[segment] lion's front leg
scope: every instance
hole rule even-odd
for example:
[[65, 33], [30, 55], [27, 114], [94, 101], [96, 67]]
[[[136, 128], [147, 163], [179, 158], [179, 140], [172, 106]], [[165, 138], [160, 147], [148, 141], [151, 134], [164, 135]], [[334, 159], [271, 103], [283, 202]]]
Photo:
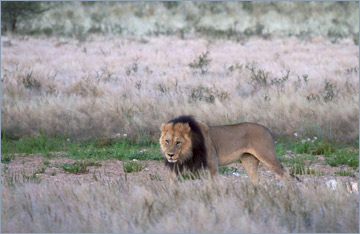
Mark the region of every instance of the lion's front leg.
[[208, 157], [208, 169], [210, 173], [211, 179], [214, 180], [216, 175], [217, 175], [218, 171], [218, 158], [214, 151], [213, 150], [209, 152], [210, 157]]
[[211, 178], [213, 181], [218, 171], [218, 157], [215, 150], [214, 151], [213, 147], [208, 144], [209, 145], [208, 149], [208, 168], [210, 172]]
[[215, 176], [216, 175], [218, 170], [217, 167], [211, 164], [208, 166], [210, 174], [212, 180], [214, 180]]

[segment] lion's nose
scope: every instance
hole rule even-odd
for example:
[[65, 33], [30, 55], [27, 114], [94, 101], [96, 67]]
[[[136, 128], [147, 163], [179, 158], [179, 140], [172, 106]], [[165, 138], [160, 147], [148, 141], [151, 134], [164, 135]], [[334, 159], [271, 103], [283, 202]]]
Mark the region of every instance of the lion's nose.
[[168, 157], [169, 156], [171, 157], [175, 155], [172, 153], [168, 153]]

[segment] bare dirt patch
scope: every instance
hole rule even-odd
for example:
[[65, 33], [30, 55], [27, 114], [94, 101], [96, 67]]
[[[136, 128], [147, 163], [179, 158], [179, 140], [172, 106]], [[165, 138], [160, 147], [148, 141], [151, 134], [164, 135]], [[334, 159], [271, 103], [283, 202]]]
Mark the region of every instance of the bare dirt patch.
[[[125, 173], [122, 161], [115, 159], [97, 161], [102, 166], [88, 166], [89, 172], [77, 174], [66, 172], [61, 168], [61, 165], [74, 163], [76, 160], [60, 157], [47, 159], [37, 154], [26, 156], [18, 156], [8, 164], [2, 164], [2, 173], [10, 176], [15, 175], [23, 175], [21, 174], [32, 175], [34, 172], [39, 179], [47, 181], [60, 181], [93, 183], [98, 181], [133, 180], [139, 178], [149, 178], [153, 180], [166, 181], [167, 172], [162, 161], [138, 161], [143, 165], [144, 169], [139, 172]], [[322, 156], [319, 156], [317, 160], [308, 167], [320, 173], [305, 175], [297, 175], [303, 182], [320, 181], [325, 183], [331, 180], [335, 180], [339, 182], [358, 183], [359, 173], [346, 165], [342, 165], [337, 167], [332, 167], [326, 164]], [[259, 169], [259, 176], [260, 180], [280, 181], [279, 177], [264, 165], [260, 164]], [[223, 177], [231, 177], [248, 178], [241, 163], [236, 162], [228, 165], [229, 168], [236, 168], [236, 172], [219, 176]], [[334, 173], [341, 170], [350, 171], [354, 172], [355, 177], [345, 176], [336, 176]], [[44, 173], [39, 173], [40, 168], [45, 168]], [[43, 163], [48, 161], [47, 166]]]

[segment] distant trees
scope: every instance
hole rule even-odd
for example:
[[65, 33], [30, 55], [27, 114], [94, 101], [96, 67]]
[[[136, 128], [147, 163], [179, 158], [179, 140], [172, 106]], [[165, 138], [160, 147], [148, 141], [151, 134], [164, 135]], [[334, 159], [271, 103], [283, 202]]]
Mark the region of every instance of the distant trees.
[[47, 10], [48, 9], [44, 9], [41, 5], [41, 2], [27, 2], [15, 1], [17, 2], [9, 1], [2, 1], [1, 4], [1, 19], [2, 23], [1, 27], [2, 31], [7, 31], [16, 32], [17, 30], [17, 26], [19, 21], [28, 19], [29, 18], [41, 13]]

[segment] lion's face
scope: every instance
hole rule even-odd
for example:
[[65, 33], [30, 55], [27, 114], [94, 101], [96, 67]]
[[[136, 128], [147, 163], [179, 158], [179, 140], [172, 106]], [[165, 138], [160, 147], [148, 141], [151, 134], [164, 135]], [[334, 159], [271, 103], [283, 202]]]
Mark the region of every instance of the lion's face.
[[174, 163], [179, 161], [180, 163], [186, 159], [191, 156], [191, 139], [189, 135], [190, 127], [188, 123], [176, 123], [174, 126], [174, 123], [170, 123], [166, 124], [162, 124], [161, 129], [162, 133], [160, 139], [161, 148], [163, 151], [169, 163]]

